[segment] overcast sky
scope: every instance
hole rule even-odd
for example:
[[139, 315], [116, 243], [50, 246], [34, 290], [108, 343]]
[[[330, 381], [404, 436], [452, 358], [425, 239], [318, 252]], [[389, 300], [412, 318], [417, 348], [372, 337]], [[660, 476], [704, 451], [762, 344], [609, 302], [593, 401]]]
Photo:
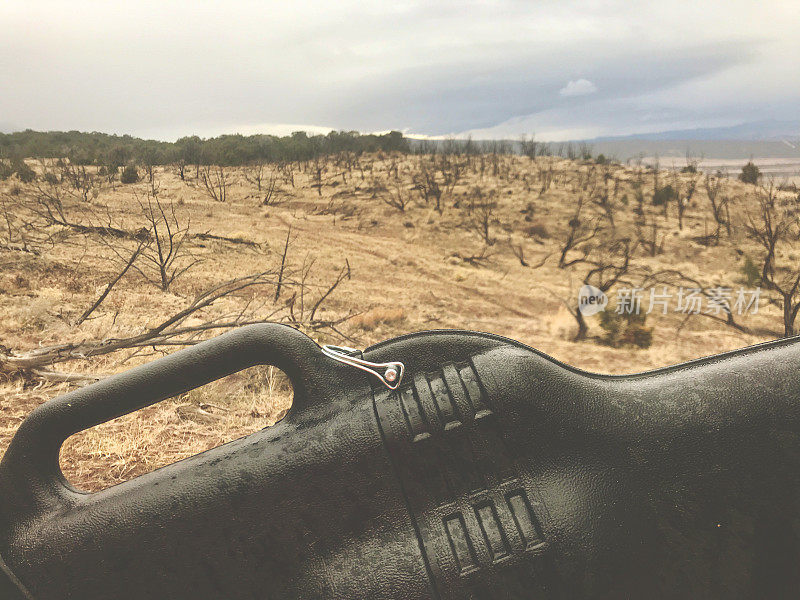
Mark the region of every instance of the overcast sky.
[[472, 132], [477, 137], [535, 133], [539, 139], [562, 139], [729, 125], [752, 120], [800, 118], [800, 10], [798, 0], [590, 1], [559, 0], [462, 2], [252, 2], [237, 0], [214, 2], [152, 2], [3, 0], [0, 4], [0, 129], [98, 130], [167, 139], [194, 133], [205, 136], [228, 132], [290, 131], [304, 126], [371, 131], [395, 129], [432, 136]]

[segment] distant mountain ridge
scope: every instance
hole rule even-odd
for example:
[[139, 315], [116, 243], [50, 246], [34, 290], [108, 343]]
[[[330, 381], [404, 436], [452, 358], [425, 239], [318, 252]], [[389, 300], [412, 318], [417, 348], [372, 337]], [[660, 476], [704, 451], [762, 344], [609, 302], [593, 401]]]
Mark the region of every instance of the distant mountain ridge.
[[663, 141], [678, 140], [693, 140], [718, 141], [727, 140], [750, 141], [795, 141], [800, 140], [800, 120], [790, 121], [768, 120], [762, 120], [725, 127], [687, 129], [627, 135], [623, 136], [607, 136], [595, 138], [587, 141], [594, 142], [601, 142], [635, 140]]

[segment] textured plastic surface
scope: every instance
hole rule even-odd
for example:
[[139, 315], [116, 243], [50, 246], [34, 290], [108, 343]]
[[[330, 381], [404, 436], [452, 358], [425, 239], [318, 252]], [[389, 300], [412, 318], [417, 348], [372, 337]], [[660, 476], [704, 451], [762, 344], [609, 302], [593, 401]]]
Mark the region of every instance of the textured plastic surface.
[[[363, 352], [367, 361], [403, 361], [407, 372], [399, 389], [392, 392], [364, 373], [325, 357], [313, 341], [289, 327], [269, 324], [244, 328], [50, 401], [33, 412], [21, 426], [0, 466], [0, 556], [36, 599], [355, 599], [796, 598], [800, 589], [800, 375], [800, 340], [780, 341], [636, 376], [598, 376], [572, 369], [509, 339], [467, 332], [425, 332], [383, 342]], [[286, 418], [275, 426], [101, 492], [86, 495], [69, 487], [58, 469], [58, 450], [70, 434], [261, 362], [282, 368], [294, 383], [295, 403]]]

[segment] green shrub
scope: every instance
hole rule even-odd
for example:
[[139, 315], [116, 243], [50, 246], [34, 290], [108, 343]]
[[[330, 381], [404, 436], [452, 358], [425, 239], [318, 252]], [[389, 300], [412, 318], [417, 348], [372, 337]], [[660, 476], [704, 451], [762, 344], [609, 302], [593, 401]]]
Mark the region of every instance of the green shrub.
[[0, 160], [0, 180], [5, 180], [9, 178], [14, 172], [14, 170], [10, 163], [4, 160]]
[[654, 206], [661, 206], [670, 202], [676, 199], [677, 194], [672, 186], [669, 184], [656, 190], [653, 196], [653, 200], [652, 202]]
[[135, 183], [139, 180], [139, 176], [138, 171], [135, 165], [131, 164], [125, 167], [122, 172], [120, 176], [120, 182], [124, 184], [130, 184]]
[[745, 256], [745, 260], [744, 263], [740, 269], [743, 277], [743, 282], [747, 284], [750, 288], [760, 285], [761, 279], [761, 271], [759, 268], [749, 256]]
[[761, 173], [759, 167], [750, 161], [742, 167], [742, 171], [739, 176], [739, 180], [748, 184], [756, 185], [761, 177]]
[[527, 237], [538, 238], [546, 239], [549, 238], [549, 233], [545, 224], [541, 222], [536, 222], [524, 228], [524, 232]]
[[613, 310], [607, 310], [600, 313], [600, 327], [605, 331], [600, 341], [615, 348], [626, 347], [649, 348], [652, 343], [652, 328], [646, 327], [647, 313], [627, 313], [619, 314]]
[[35, 180], [36, 176], [35, 171], [23, 161], [21, 160], [15, 162], [13, 166], [15, 172], [19, 180], [24, 183], [29, 183]]

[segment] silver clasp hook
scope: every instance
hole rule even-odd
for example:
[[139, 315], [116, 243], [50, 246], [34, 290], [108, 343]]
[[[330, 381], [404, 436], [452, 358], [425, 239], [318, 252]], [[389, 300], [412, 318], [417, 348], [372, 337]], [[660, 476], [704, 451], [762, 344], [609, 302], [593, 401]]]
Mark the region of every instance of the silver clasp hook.
[[374, 363], [354, 356], [361, 351], [349, 347], [330, 345], [324, 345], [320, 348], [325, 355], [337, 361], [359, 369], [368, 373], [380, 379], [382, 383], [392, 390], [397, 389], [401, 382], [403, 377], [405, 368], [402, 362]]

